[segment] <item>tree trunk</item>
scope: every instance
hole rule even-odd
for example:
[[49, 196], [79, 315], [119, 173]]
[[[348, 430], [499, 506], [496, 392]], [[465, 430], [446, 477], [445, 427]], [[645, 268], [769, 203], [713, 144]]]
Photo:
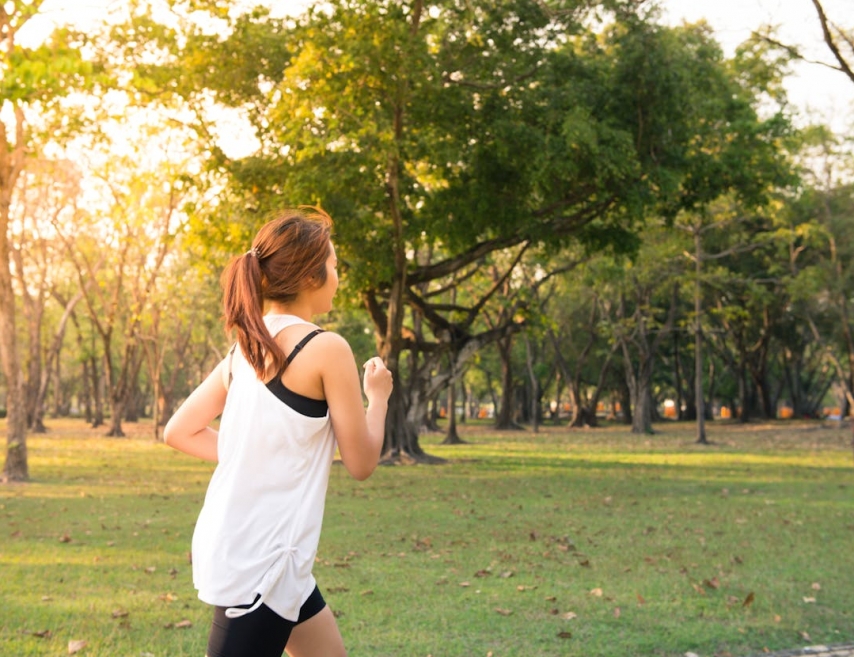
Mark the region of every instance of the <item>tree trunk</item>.
[[521, 428], [514, 420], [515, 400], [515, 390], [512, 365], [512, 336], [497, 341], [497, 349], [501, 366], [501, 393], [500, 404], [496, 414], [495, 428], [499, 430], [520, 430]]
[[7, 388], [6, 406], [7, 414], [7, 448], [3, 475], [5, 481], [25, 481], [29, 480], [26, 436], [26, 410], [24, 390], [19, 359], [16, 330], [16, 306], [11, 274], [8, 235], [9, 200], [5, 190], [0, 190], [4, 193], [0, 199], [0, 351]]
[[123, 396], [111, 396], [111, 406], [110, 429], [106, 435], [109, 437], [125, 437], [122, 426], [122, 422], [125, 410], [126, 400]]
[[651, 384], [651, 371], [648, 376], [639, 376], [637, 381], [632, 422], [632, 433], [643, 434], [653, 434], [652, 422], [653, 416], [653, 402]]
[[90, 357], [90, 365], [89, 370], [91, 378], [91, 388], [94, 411], [92, 422], [92, 428], [97, 428], [103, 425], [105, 420], [104, 413], [105, 382], [103, 376], [98, 369], [97, 359], [94, 355]]
[[[0, 121], [0, 354], [7, 387], [7, 448], [3, 476], [6, 481], [25, 481], [29, 479], [26, 437], [26, 410], [16, 331], [16, 303], [10, 266], [12, 256], [9, 238], [9, 223], [12, 195], [18, 178], [23, 170], [26, 153], [24, 115], [23, 110], [17, 102], [11, 101], [15, 122], [15, 143], [10, 143], [5, 121]], [[4, 20], [4, 28], [8, 31], [14, 29]], [[10, 35], [7, 40], [10, 46], [14, 41]]]
[[679, 345], [679, 336], [678, 332], [674, 332], [673, 338], [674, 358], [673, 372], [674, 380], [674, 386], [676, 394], [675, 404], [676, 406], [677, 420], [683, 420], [683, 408], [684, 398]]
[[463, 444], [465, 442], [459, 436], [457, 430], [456, 395], [456, 387], [453, 382], [448, 386], [447, 393], [448, 417], [448, 425], [445, 439], [442, 444], [451, 445]]
[[705, 426], [705, 403], [703, 385], [703, 360], [702, 305], [702, 291], [701, 282], [703, 255], [702, 248], [701, 231], [699, 227], [695, 227], [694, 232], [695, 252], [694, 256], [695, 262], [694, 316], [695, 360], [695, 394], [696, 416], [696, 442], [700, 444], [708, 444]]

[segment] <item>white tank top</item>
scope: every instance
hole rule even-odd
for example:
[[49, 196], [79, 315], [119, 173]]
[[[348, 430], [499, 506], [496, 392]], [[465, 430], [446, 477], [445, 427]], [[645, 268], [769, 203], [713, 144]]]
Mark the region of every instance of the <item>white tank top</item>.
[[[192, 540], [193, 579], [200, 599], [215, 606], [231, 607], [255, 603], [250, 609], [227, 609], [228, 617], [237, 617], [256, 609], [262, 602], [284, 618], [296, 622], [300, 608], [316, 586], [312, 571], [320, 534], [329, 474], [336, 447], [328, 409], [322, 417], [311, 417], [292, 408], [261, 381], [238, 347], [232, 361], [232, 376], [218, 434], [218, 463], [209, 485]], [[272, 336], [290, 326], [309, 323], [290, 315], [267, 315], [264, 320]], [[280, 386], [289, 396], [307, 403], [309, 407], [326, 404], [297, 395]]]

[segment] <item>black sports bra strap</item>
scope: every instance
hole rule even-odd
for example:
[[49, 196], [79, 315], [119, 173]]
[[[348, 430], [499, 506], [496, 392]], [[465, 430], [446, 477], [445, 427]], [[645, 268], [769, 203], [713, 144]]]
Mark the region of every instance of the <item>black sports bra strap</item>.
[[290, 363], [306, 344], [318, 334], [323, 332], [323, 329], [318, 328], [308, 334], [296, 345], [287, 358], [287, 363]]

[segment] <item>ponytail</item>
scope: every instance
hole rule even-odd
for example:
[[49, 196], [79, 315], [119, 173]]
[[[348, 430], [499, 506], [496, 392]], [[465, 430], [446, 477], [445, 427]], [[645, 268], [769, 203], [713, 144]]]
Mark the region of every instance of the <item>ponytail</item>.
[[232, 259], [222, 274], [224, 320], [226, 331], [236, 330], [241, 352], [254, 369], [259, 379], [265, 379], [271, 371], [280, 377], [287, 365], [287, 357], [268, 330], [263, 318], [265, 300], [281, 303], [290, 303], [308, 285], [322, 286], [326, 280], [326, 263], [330, 250], [331, 218], [319, 208], [306, 207], [295, 210], [285, 210], [276, 218], [266, 223], [258, 232], [249, 251]]
[[220, 280], [223, 290], [223, 306], [226, 332], [236, 328], [239, 347], [246, 360], [251, 364], [259, 379], [266, 379], [269, 364], [276, 376], [280, 376], [286, 364], [286, 357], [281, 348], [268, 331], [263, 319], [263, 279], [256, 248], [242, 255], [233, 258], [226, 267]]

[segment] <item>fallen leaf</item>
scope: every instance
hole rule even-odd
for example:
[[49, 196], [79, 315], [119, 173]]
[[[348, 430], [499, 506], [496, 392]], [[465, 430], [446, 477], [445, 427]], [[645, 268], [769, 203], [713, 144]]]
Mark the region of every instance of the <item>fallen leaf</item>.
[[814, 597], [808, 597], [804, 596], [803, 599], [804, 603], [814, 603], [816, 602], [816, 598]]
[[185, 619], [175, 624], [174, 627], [177, 629], [184, 629], [191, 628], [193, 623], [189, 620]]
[[644, 597], [640, 594], [637, 594], [637, 598], [638, 604], [642, 605], [646, 603], [646, 601]]
[[807, 631], [800, 631], [799, 633], [803, 640], [807, 641], [811, 641], [811, 638]]
[[366, 596], [375, 594], [374, 593], [374, 591], [370, 589], [368, 589], [361, 592], [360, 593], [361, 596]]
[[577, 618], [577, 614], [575, 612], [569, 611], [571, 612], [567, 612], [561, 616], [563, 619], [568, 620], [572, 620], [576, 618]]
[[718, 589], [720, 585], [717, 577], [712, 577], [714, 578], [704, 580], [704, 585], [712, 589]]
[[774, 622], [779, 623], [781, 622], [782, 618], [780, 615], [776, 614], [774, 616]]
[[819, 583], [813, 583], [811, 586], [812, 589], [817, 591], [820, 590], [821, 590], [821, 584]]
[[460, 582], [459, 585], [461, 587], [468, 587], [470, 586], [470, 582], [466, 581], [462, 582]]
[[155, 566], [152, 566], [150, 567], [145, 568], [145, 572], [148, 574], [152, 574], [157, 571]]
[[72, 539], [69, 534], [65, 533], [59, 538], [59, 542], [64, 543], [69, 543], [73, 540]]
[[168, 592], [159, 596], [158, 596], [161, 601], [168, 602], [173, 602], [177, 600], [178, 598], [177, 596], [170, 592]]
[[578, 560], [578, 564], [583, 567], [591, 567], [591, 565], [589, 559]]
[[45, 630], [41, 631], [36, 631], [31, 633], [32, 636], [40, 638], [49, 638], [52, 636], [52, 632], [49, 628]]
[[491, 576], [492, 573], [489, 570], [485, 569], [481, 569], [476, 572], [474, 576], [477, 577], [486, 577]]
[[755, 597], [754, 592], [750, 592], [746, 597], [743, 603], [742, 602], [742, 607], [749, 607], [754, 601]]
[[74, 654], [84, 649], [89, 643], [85, 640], [70, 640], [68, 644], [68, 654]]
[[692, 586], [696, 592], [700, 594], [705, 595], [705, 590], [699, 584], [695, 583], [692, 582]]
[[568, 639], [572, 638], [572, 632], [566, 631], [562, 631], [557, 634], [558, 638], [564, 639]]
[[613, 611], [613, 614], [615, 618], [620, 618], [621, 614], [621, 610], [620, 607], [615, 607]]
[[510, 610], [502, 608], [496, 608], [495, 611], [499, 614], [503, 616], [508, 616], [514, 613]]
[[126, 610], [121, 609], [117, 609], [112, 612], [112, 618], [123, 618], [128, 616], [129, 612]]
[[43, 596], [42, 595], [41, 601], [44, 602], [48, 602], [53, 600], [53, 598], [51, 596], [47, 595]]
[[553, 602], [556, 601], [556, 596], [548, 596], [544, 598], [547, 601]]
[[514, 576], [514, 572], [512, 571], [503, 571], [499, 576], [499, 577], [504, 578], [509, 578]]
[[602, 597], [603, 595], [603, 590], [600, 588], [593, 588], [589, 593], [594, 596], [597, 597]]

